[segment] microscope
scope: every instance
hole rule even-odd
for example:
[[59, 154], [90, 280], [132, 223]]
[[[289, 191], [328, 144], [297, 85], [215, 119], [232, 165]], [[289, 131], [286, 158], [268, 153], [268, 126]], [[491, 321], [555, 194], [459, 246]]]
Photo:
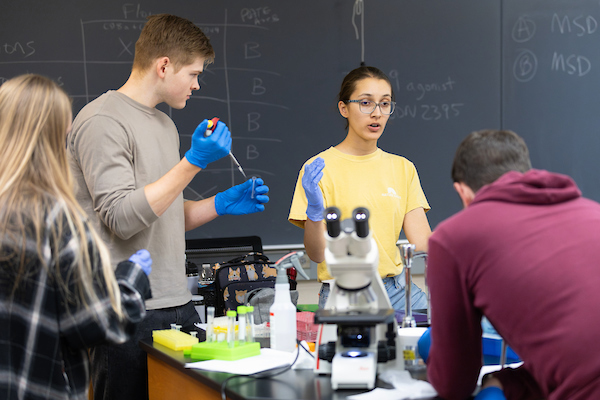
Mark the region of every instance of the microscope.
[[378, 271], [379, 254], [377, 246], [369, 230], [368, 222], [369, 214], [367, 208], [357, 208], [353, 211], [351, 219], [341, 220], [340, 210], [335, 207], [325, 209], [326, 239], [325, 260], [330, 273], [335, 279], [324, 309], [317, 310], [315, 314], [315, 323], [320, 324], [317, 340], [317, 350], [318, 358], [315, 364], [315, 374], [331, 374], [332, 389], [374, 389], [377, 374], [387, 369], [404, 369], [403, 357], [398, 345], [398, 327], [393, 309]]

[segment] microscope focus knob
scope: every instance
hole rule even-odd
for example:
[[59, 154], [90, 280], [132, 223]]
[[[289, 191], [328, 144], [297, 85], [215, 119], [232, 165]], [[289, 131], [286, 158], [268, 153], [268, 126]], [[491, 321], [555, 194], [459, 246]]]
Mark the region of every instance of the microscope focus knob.
[[319, 359], [321, 359], [331, 363], [335, 355], [336, 342], [329, 342], [327, 343], [319, 345], [318, 354]]
[[379, 341], [377, 351], [378, 349], [377, 360], [378, 363], [384, 363], [396, 359], [396, 347], [388, 344], [386, 341]]

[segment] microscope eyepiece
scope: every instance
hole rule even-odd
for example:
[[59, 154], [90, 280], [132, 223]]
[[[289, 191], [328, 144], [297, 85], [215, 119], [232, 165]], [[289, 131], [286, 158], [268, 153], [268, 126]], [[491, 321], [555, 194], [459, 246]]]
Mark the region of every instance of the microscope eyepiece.
[[328, 207], [324, 212], [324, 217], [326, 222], [327, 232], [330, 237], [334, 238], [339, 236], [341, 232], [341, 220], [340, 222], [341, 211], [336, 207]]
[[369, 233], [369, 227], [368, 225], [369, 213], [368, 209], [362, 207], [358, 207], [353, 212], [353, 218], [355, 226], [355, 230], [358, 237], [362, 238], [366, 238]]

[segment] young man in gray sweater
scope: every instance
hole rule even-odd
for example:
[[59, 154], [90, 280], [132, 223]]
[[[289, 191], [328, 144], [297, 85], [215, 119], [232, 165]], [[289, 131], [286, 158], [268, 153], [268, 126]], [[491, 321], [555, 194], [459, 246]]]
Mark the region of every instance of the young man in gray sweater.
[[251, 180], [206, 199], [184, 202], [183, 191], [198, 172], [210, 163], [230, 154], [231, 136], [224, 122], [218, 122], [212, 135], [205, 137], [209, 121], [203, 120], [193, 133], [191, 147], [180, 160], [178, 131], [172, 119], [154, 107], [163, 102], [176, 109], [184, 108], [193, 91], [200, 88], [198, 77], [214, 57], [213, 49], [204, 33], [190, 21], [173, 15], [160, 14], [149, 17], [137, 41], [132, 71], [128, 80], [119, 90], [107, 92], [85, 106], [76, 117], [67, 141], [77, 198], [108, 245], [114, 261], [125, 259], [139, 249], [148, 249], [153, 259], [153, 273], [149, 276], [154, 297], [146, 302], [147, 318], [139, 325], [137, 336], [122, 346], [102, 346], [91, 349], [93, 390], [96, 399], [147, 399], [147, 371], [146, 356], [137, 343], [140, 339], [151, 337], [152, 330], [168, 328], [172, 322], [191, 330], [200, 319], [193, 306], [185, 275], [185, 231], [198, 227], [224, 214], [237, 215], [263, 211], [268, 198], [268, 188], [260, 179], [256, 180], [255, 196], [251, 196], [252, 188]]

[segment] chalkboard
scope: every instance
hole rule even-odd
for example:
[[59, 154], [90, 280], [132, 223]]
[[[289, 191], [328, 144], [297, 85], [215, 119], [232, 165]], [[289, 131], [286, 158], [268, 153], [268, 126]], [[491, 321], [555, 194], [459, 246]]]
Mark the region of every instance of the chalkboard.
[[503, 24], [504, 79], [503, 106], [503, 127], [515, 131], [525, 138], [530, 150], [533, 166], [566, 174], [574, 178], [585, 196], [600, 202], [600, 181], [598, 172], [598, 153], [600, 149], [600, 85], [600, 3], [595, 0], [547, 0], [543, 1], [521, 0], [505, 2]]
[[[56, 2], [21, 0], [3, 4], [0, 16], [0, 80], [26, 72], [42, 73], [58, 81], [73, 98], [74, 113], [105, 91], [118, 88], [128, 79], [135, 42], [148, 14], [171, 13], [193, 20], [210, 37], [217, 58], [201, 78], [202, 89], [194, 94], [183, 111], [158, 106], [172, 117], [180, 131], [182, 153], [189, 148], [191, 132], [202, 119], [218, 116], [229, 125], [233, 138], [233, 152], [248, 174], [262, 177], [271, 189], [266, 212], [244, 217], [221, 217], [187, 234], [187, 239], [258, 235], [265, 245], [302, 243], [302, 230], [286, 221], [298, 171], [305, 160], [345, 138], [345, 121], [337, 112], [336, 97], [343, 76], [362, 62], [379, 67], [391, 77], [398, 105], [379, 144], [384, 150], [404, 156], [415, 163], [432, 209], [428, 215], [432, 227], [462, 207], [453, 189], [449, 171], [456, 146], [471, 130], [501, 127], [502, 108], [508, 109], [510, 101], [501, 102], [502, 0], [366, 0], [360, 3], [351, 0], [259, 1], [252, 0], [170, 1], [67, 0]], [[191, 199], [208, 197], [244, 180], [227, 158], [211, 164], [196, 177], [184, 195]]]

